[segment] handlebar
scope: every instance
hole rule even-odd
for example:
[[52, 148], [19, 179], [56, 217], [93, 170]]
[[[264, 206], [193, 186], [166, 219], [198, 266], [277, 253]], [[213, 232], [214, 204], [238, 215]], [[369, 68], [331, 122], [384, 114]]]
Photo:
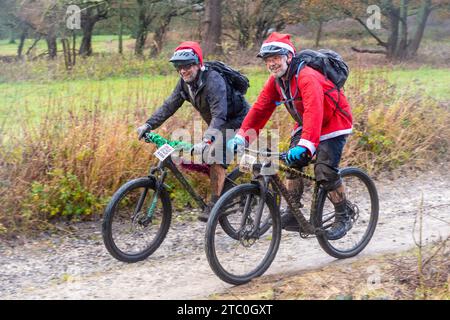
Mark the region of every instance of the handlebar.
[[191, 149], [193, 145], [192, 144], [181, 141], [173, 141], [166, 139], [159, 135], [153, 132], [148, 132], [150, 133], [146, 133], [144, 138], [145, 142], [155, 144], [158, 148], [164, 145], [165, 144], [167, 144], [176, 149]]
[[245, 150], [246, 152], [258, 155], [261, 155], [265, 157], [276, 156], [278, 156], [278, 159], [281, 160], [285, 161], [287, 156], [287, 152], [280, 152], [262, 151], [248, 148], [244, 148], [244, 152]]

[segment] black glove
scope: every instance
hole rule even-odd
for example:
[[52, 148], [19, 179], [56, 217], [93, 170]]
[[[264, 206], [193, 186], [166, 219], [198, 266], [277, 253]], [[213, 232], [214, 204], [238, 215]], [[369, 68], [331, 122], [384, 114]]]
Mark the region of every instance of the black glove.
[[137, 128], [138, 138], [140, 140], [144, 137], [145, 133], [150, 132], [151, 130], [151, 126], [147, 123], [144, 124]]

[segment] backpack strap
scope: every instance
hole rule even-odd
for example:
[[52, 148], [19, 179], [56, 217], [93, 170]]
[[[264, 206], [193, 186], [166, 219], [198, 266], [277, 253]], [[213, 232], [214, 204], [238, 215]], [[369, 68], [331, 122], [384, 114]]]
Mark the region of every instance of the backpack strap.
[[[350, 116], [348, 112], [341, 108], [339, 104], [340, 98], [340, 89], [336, 86], [331, 89], [325, 92], [325, 96], [326, 95], [332, 100], [335, 105], [335, 111], [338, 110], [348, 118], [350, 119]], [[338, 99], [337, 101], [332, 97], [330, 93], [336, 90], [338, 93]]]
[[[277, 78], [276, 81], [279, 87], [283, 97], [283, 100], [279, 101], [275, 101], [276, 106], [283, 104], [294, 119], [301, 127], [302, 123], [302, 118], [295, 108], [294, 101], [302, 101], [301, 97], [298, 97], [299, 90], [298, 87], [297, 82], [296, 80], [295, 92], [293, 96], [289, 98], [288, 97], [279, 78]], [[305, 64], [304, 61], [300, 61], [302, 62], [298, 63], [295, 75], [296, 79], [298, 79], [298, 76], [301, 69]], [[288, 86], [287, 88], [290, 95], [290, 87]], [[292, 77], [288, 77], [289, 79]]]

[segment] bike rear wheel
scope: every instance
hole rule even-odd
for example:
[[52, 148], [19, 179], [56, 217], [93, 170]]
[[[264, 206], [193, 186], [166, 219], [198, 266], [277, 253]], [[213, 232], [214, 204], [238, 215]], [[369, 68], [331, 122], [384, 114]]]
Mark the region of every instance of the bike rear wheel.
[[[352, 227], [345, 236], [340, 239], [331, 241], [327, 238], [326, 234], [317, 236], [318, 242], [325, 252], [334, 257], [340, 259], [350, 258], [358, 254], [367, 246], [373, 235], [377, 224], [379, 212], [379, 201], [377, 191], [374, 183], [370, 177], [363, 171], [357, 168], [346, 168], [341, 171], [341, 176], [345, 189], [346, 196], [352, 217]], [[334, 220], [335, 211], [327, 191], [321, 189], [318, 195], [317, 208], [316, 214], [314, 218], [314, 223], [316, 227], [321, 227], [326, 230], [330, 227]]]
[[[267, 220], [272, 221], [265, 228], [252, 236], [251, 232], [255, 230], [254, 221], [258, 206], [262, 202], [259, 185], [251, 184], [242, 184], [231, 189], [222, 196], [213, 208], [207, 224], [205, 236], [205, 249], [209, 264], [216, 275], [225, 282], [236, 285], [245, 283], [261, 275], [269, 268], [275, 257], [279, 246], [281, 235], [281, 226], [279, 214], [273, 197], [268, 193], [263, 209], [260, 226]], [[231, 213], [226, 212], [230, 203], [241, 202], [242, 198], [246, 199], [243, 211], [236, 210]], [[224, 230], [220, 221], [225, 215], [234, 232], [232, 237]]]
[[117, 190], [105, 210], [102, 227], [102, 232], [104, 243], [110, 254], [118, 260], [131, 263], [140, 261], [145, 259], [153, 253], [160, 245], [166, 236], [171, 222], [171, 214], [172, 210], [169, 195], [163, 187], [156, 193], [155, 181], [152, 178], [146, 177], [132, 180], [126, 183]]

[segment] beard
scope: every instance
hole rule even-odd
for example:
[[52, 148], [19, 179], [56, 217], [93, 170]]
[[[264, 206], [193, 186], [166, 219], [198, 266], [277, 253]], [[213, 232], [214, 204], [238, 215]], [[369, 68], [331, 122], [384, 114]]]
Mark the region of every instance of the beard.
[[197, 71], [192, 71], [188, 74], [185, 74], [185, 76], [180, 75], [185, 82], [187, 83], [191, 83], [195, 82], [195, 81], [197, 77], [198, 71], [196, 70]]
[[288, 58], [284, 56], [280, 64], [276, 64], [272, 66], [269, 67], [269, 71], [273, 76], [277, 78], [281, 78], [286, 72], [288, 68], [287, 59]]

